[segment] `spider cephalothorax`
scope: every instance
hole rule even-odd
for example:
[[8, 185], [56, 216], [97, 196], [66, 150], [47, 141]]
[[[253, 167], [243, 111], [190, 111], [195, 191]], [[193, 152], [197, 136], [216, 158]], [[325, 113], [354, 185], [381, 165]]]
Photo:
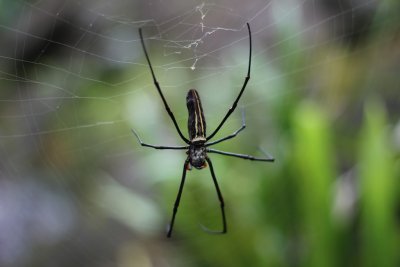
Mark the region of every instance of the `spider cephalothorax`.
[[191, 144], [189, 147], [188, 153], [189, 161], [190, 165], [196, 168], [197, 169], [201, 169], [207, 166], [206, 161], [206, 156], [207, 158], [206, 151], [206, 147], [203, 145]]
[[247, 27], [249, 35], [249, 46], [250, 44], [248, 71], [241, 89], [232, 106], [214, 131], [208, 137], [206, 134], [206, 124], [200, 98], [198, 93], [194, 88], [188, 91], [186, 101], [189, 114], [188, 125], [189, 139], [183, 136], [175, 118], [167, 103], [156, 78], [144, 43], [141, 29], [139, 29], [139, 34], [141, 39], [141, 43], [148, 63], [154, 84], [162, 100], [166, 110], [170, 117], [180, 137], [188, 145], [180, 146], [160, 146], [143, 143], [140, 138], [134, 130], [132, 130], [142, 146], [160, 149], [187, 150], [187, 157], [184, 163], [181, 181], [173, 210], [171, 222], [167, 233], [167, 237], [171, 236], [176, 214], [183, 190], [187, 170], [192, 166], [198, 169], [202, 169], [209, 164], [211, 175], [215, 186], [220, 204], [222, 216], [222, 231], [211, 231], [204, 227], [208, 232], [217, 233], [227, 233], [227, 227], [224, 209], [224, 201], [216, 177], [211, 160], [206, 153], [213, 153], [245, 159], [257, 161], [264, 161], [271, 162], [275, 160], [270, 156], [263, 158], [258, 158], [248, 155], [227, 152], [209, 148], [208, 147], [233, 138], [241, 131], [245, 128], [244, 112], [242, 118], [242, 126], [235, 132], [225, 137], [209, 142], [221, 128], [230, 115], [235, 109], [239, 100], [243, 93], [250, 78], [251, 59], [252, 49], [252, 43], [250, 26], [247, 22]]

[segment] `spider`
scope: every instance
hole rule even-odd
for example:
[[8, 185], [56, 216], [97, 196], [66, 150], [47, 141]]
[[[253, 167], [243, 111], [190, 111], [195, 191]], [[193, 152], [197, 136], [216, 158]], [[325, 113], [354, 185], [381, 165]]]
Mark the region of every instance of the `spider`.
[[246, 127], [244, 116], [244, 112], [242, 112], [242, 126], [232, 134], [214, 141], [209, 142], [219, 131], [236, 107], [239, 100], [243, 93], [250, 78], [251, 59], [252, 51], [252, 38], [249, 22], [247, 24], [249, 39], [249, 58], [247, 75], [240, 91], [234, 102], [216, 129], [210, 135], [206, 136], [206, 123], [199, 95], [195, 89], [190, 89], [187, 94], [186, 100], [188, 111], [188, 125], [189, 139], [184, 137], [170, 108], [163, 94], [160, 86], [155, 76], [144, 42], [141, 27], [139, 33], [143, 50], [153, 79], [154, 84], [162, 100], [166, 110], [174, 125], [180, 137], [188, 145], [180, 146], [161, 146], [144, 143], [134, 129], [131, 130], [136, 137], [141, 146], [157, 149], [186, 150], [187, 157], [183, 166], [183, 171], [179, 188], [173, 210], [172, 216], [167, 233], [167, 237], [171, 237], [172, 232], [185, 181], [187, 170], [191, 170], [192, 166], [197, 169], [204, 169], [208, 164], [220, 204], [222, 219], [222, 230], [218, 231], [214, 231], [202, 226], [205, 231], [212, 233], [218, 233], [222, 234], [227, 232], [227, 226], [225, 214], [223, 197], [217, 181], [212, 162], [206, 153], [213, 153], [256, 161], [274, 162], [274, 158], [267, 154], [265, 158], [254, 157], [249, 155], [227, 152], [209, 148], [211, 146], [233, 138], [238, 134]]

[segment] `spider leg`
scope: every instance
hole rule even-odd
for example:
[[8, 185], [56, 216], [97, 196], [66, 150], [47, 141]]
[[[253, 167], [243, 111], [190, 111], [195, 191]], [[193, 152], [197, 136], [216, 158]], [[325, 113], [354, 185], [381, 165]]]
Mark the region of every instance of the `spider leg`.
[[235, 136], [243, 130], [244, 130], [246, 126], [245, 121], [245, 113], [243, 109], [242, 111], [242, 126], [237, 130], [233, 133], [225, 137], [212, 142], [208, 143], [205, 144], [206, 147], [211, 146], [224, 141], [227, 140], [234, 138]]
[[235, 109], [239, 100], [241, 97], [245, 89], [250, 78], [251, 61], [252, 51], [252, 39], [250, 27], [249, 23], [247, 23], [247, 25], [249, 36], [249, 59], [247, 75], [245, 78], [243, 85], [236, 99], [233, 104], [229, 109], [227, 113], [218, 126], [211, 135], [207, 137], [207, 141], [213, 138], [214, 136], [220, 129], [231, 114]]
[[222, 217], [222, 227], [223, 227], [221, 231], [217, 231], [211, 230], [206, 227], [202, 225], [201, 226], [203, 230], [209, 233], [214, 234], [223, 234], [227, 232], [227, 226], [224, 207], [224, 202], [221, 191], [220, 190], [215, 174], [211, 160], [207, 157], [206, 158], [206, 159], [210, 168], [211, 175], [215, 186], [220, 204]]
[[163, 146], [153, 145], [145, 143], [143, 143], [139, 136], [134, 129], [131, 129], [133, 133], [136, 137], [141, 146], [154, 148], [157, 149], [169, 149], [180, 150], [187, 149], [190, 147], [188, 146]]
[[189, 159], [188, 157], [185, 161], [183, 168], [183, 172], [180, 185], [176, 199], [175, 203], [174, 204], [172, 219], [171, 220], [167, 234], [167, 237], [170, 238], [172, 233], [174, 223], [176, 214], [177, 212], [181, 197], [183, 189], [186, 176], [187, 167], [189, 163]]
[[139, 33], [143, 50], [144, 50], [145, 56], [149, 66], [153, 80], [155, 86], [164, 104], [166, 110], [174, 124], [177, 131], [179, 135], [185, 143], [189, 144], [189, 140], [183, 136], [183, 135], [172, 112], [169, 107], [168, 103], [167, 103], [165, 98], [160, 87], [159, 83], [156, 78], [155, 75], [154, 71], [147, 52], [144, 42], [141, 28], [139, 28]]
[[255, 157], [250, 155], [242, 154], [235, 153], [222, 151], [213, 149], [206, 148], [208, 149], [206, 151], [209, 153], [214, 153], [229, 156], [236, 157], [244, 159], [246, 159], [254, 161], [259, 161], [274, 162], [275, 159], [270, 155], [263, 151], [266, 155], [266, 157], [264, 158]]

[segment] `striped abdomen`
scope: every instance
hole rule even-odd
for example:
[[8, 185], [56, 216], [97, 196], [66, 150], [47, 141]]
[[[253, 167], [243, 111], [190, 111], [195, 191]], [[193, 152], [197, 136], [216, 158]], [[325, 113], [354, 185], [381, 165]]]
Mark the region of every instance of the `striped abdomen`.
[[195, 89], [191, 89], [187, 94], [187, 99], [186, 97], [188, 111], [189, 115], [188, 119], [188, 123], [189, 139], [194, 142], [199, 141], [206, 141], [206, 124], [202, 107], [200, 99], [198, 93]]

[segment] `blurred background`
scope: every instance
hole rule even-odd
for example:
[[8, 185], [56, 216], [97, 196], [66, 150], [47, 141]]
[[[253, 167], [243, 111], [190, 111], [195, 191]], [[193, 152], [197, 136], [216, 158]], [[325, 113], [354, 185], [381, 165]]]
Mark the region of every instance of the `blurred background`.
[[[400, 119], [400, 2], [393, 0], [299, 0], [271, 1], [257, 0], [157, 1], [2, 0], [0, 8], [0, 266], [119, 266], [396, 266], [400, 265], [399, 244], [400, 190], [399, 185]], [[133, 127], [145, 142], [160, 145], [183, 145], [155, 89], [140, 43], [138, 30], [141, 26], [157, 78], [183, 132], [187, 136], [186, 92], [195, 87], [201, 96], [209, 134], [215, 129], [237, 96], [246, 75], [249, 49], [246, 21], [250, 23], [253, 36], [253, 56], [251, 79], [238, 107], [215, 138], [226, 136], [241, 127], [241, 110], [245, 111], [247, 128], [235, 138], [214, 147], [225, 151], [262, 156], [259, 147], [275, 156], [275, 163], [253, 162], [214, 154], [210, 155], [226, 204], [228, 231], [227, 235], [211, 235], [201, 231], [200, 223], [212, 229], [221, 228], [219, 204], [208, 168], [188, 172], [172, 238], [165, 237], [186, 156], [184, 151], [158, 150], [142, 147], [131, 133]]]

